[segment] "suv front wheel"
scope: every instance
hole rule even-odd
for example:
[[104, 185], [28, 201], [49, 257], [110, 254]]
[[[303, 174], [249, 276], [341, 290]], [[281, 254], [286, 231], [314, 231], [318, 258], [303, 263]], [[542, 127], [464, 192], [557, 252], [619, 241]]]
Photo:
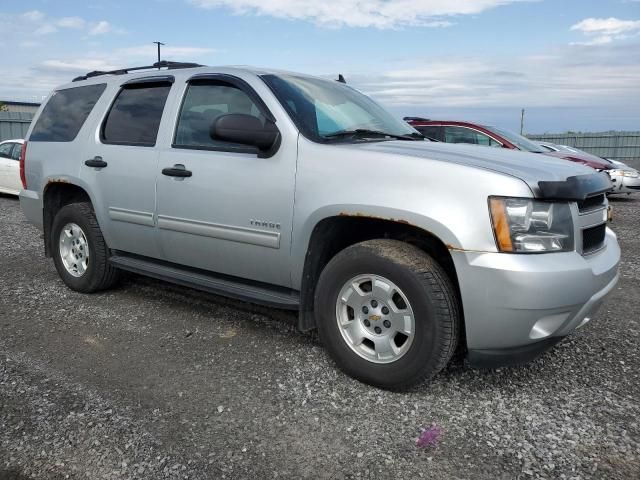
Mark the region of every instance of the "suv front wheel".
[[56, 268], [60, 276], [66, 285], [73, 290], [84, 293], [91, 293], [109, 288], [117, 282], [119, 272], [109, 264], [107, 246], [90, 203], [83, 202], [66, 205], [59, 210], [54, 219], [51, 231], [50, 243]]
[[402, 390], [431, 378], [446, 366], [455, 351], [458, 339], [459, 317], [456, 295], [448, 275], [432, 257], [416, 247], [399, 240], [369, 240], [350, 246], [336, 255], [323, 270], [316, 289], [315, 307], [321, 340], [340, 368], [348, 374], [366, 383], [394, 390]]

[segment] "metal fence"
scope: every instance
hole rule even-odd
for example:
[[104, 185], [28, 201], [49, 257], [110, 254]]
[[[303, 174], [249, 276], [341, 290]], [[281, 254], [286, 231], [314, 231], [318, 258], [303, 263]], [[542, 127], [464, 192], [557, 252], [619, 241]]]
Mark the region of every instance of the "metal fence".
[[610, 133], [571, 133], [559, 134], [527, 135], [530, 139], [575, 147], [600, 157], [608, 158], [624, 162], [640, 168], [640, 132], [612, 132]]
[[10, 112], [0, 111], [0, 141], [11, 139], [20, 139], [24, 138], [34, 115], [32, 113], [20, 112]]

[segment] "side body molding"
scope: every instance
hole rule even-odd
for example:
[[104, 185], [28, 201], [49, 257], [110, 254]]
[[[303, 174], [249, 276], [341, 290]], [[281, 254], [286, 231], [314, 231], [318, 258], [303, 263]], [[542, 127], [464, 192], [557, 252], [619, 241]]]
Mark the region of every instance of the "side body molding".
[[280, 233], [258, 229], [213, 223], [174, 217], [171, 216], [159, 215], [157, 223], [159, 229], [169, 230], [219, 239], [260, 246], [276, 249], [280, 248]]

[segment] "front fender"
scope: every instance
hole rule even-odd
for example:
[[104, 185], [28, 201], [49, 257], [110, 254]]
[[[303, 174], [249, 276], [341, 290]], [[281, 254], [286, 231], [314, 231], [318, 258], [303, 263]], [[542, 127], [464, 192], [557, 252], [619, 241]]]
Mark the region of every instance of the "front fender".
[[300, 288], [306, 255], [314, 229], [321, 221], [333, 217], [353, 217], [383, 220], [416, 227], [437, 238], [449, 248], [454, 249], [460, 248], [460, 241], [453, 231], [440, 222], [410, 211], [381, 206], [353, 204], [334, 204], [320, 207], [309, 215], [294, 235], [292, 246], [293, 267], [292, 272], [292, 282], [295, 288]]

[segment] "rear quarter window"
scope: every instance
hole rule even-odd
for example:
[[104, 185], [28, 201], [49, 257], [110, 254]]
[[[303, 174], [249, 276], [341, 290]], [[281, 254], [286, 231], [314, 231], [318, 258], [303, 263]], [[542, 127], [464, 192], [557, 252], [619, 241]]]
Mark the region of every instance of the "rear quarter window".
[[28, 141], [55, 142], [70, 142], [75, 139], [91, 111], [106, 88], [106, 84], [98, 84], [55, 91], [45, 106], [36, 123]]

